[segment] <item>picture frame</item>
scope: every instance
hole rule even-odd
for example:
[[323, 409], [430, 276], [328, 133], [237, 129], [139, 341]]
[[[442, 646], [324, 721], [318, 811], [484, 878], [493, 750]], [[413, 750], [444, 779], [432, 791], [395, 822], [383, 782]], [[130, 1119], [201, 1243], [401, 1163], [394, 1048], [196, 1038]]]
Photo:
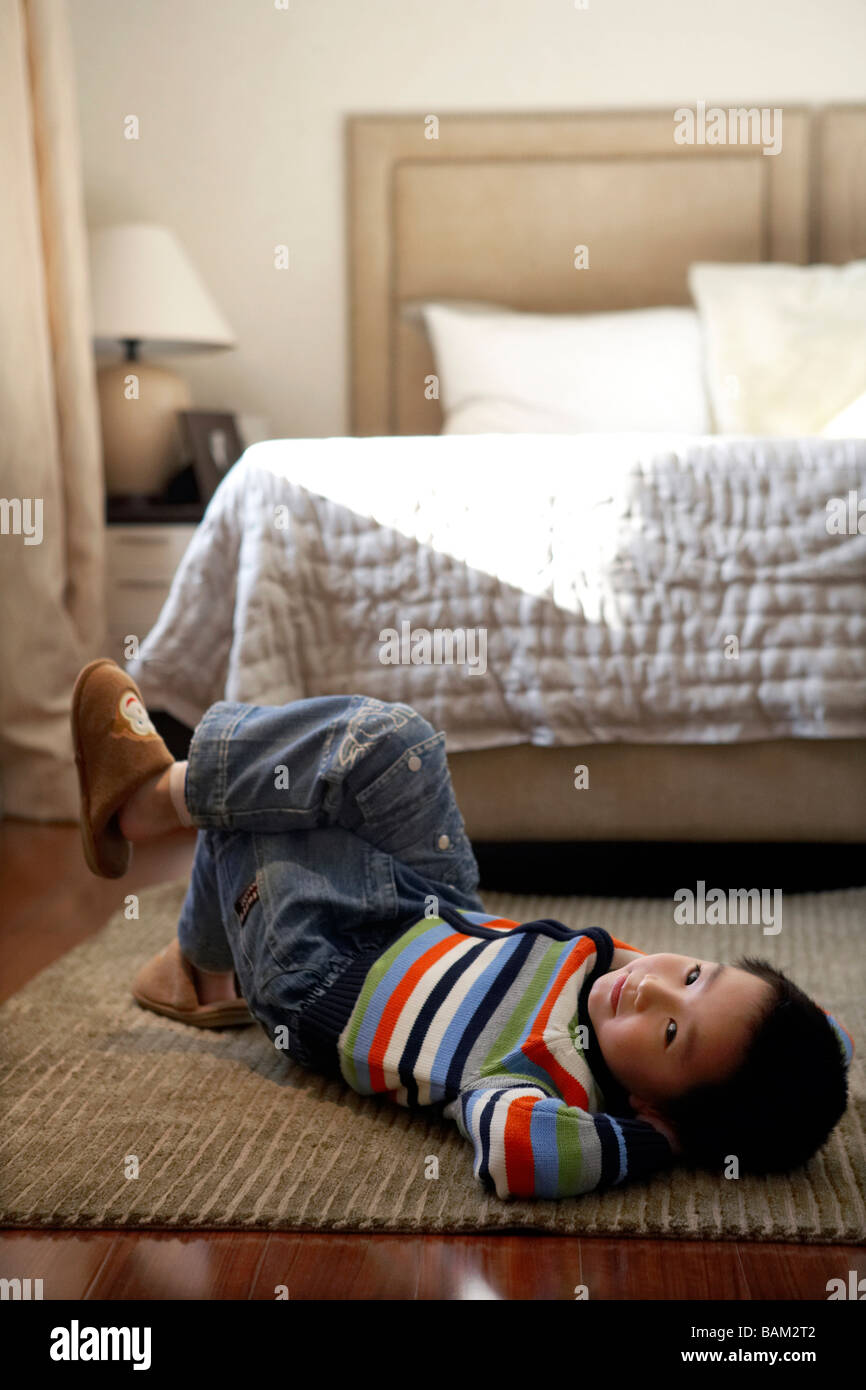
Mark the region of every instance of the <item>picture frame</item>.
[[202, 503], [207, 504], [225, 475], [245, 450], [236, 417], [232, 412], [192, 410], [178, 413]]

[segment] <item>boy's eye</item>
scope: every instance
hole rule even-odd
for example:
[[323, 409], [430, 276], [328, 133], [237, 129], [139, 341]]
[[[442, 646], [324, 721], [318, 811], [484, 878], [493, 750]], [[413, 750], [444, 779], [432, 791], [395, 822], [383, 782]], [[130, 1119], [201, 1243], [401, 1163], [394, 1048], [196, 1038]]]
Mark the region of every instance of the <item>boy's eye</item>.
[[[667, 1046], [673, 1041], [676, 1036], [677, 1026], [675, 1020], [671, 1019], [666, 1027], [665, 1034], [665, 1045]], [[690, 968], [686, 976], [686, 983], [689, 983], [689, 978], [694, 972], [698, 975], [702, 972], [700, 965], [696, 963], [693, 967]], [[670, 1030], [672, 1026], [674, 1030], [673, 1035], [670, 1035]]]

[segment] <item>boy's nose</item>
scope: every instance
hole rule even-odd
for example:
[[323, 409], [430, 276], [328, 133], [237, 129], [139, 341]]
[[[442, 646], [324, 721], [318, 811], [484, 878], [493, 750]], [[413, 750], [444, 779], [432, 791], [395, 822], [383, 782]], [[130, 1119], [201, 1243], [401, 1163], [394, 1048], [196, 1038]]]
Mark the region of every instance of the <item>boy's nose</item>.
[[658, 976], [650, 972], [643, 974], [635, 989], [634, 1002], [635, 1009], [640, 1009], [657, 1000], [664, 999], [671, 994], [671, 986]]

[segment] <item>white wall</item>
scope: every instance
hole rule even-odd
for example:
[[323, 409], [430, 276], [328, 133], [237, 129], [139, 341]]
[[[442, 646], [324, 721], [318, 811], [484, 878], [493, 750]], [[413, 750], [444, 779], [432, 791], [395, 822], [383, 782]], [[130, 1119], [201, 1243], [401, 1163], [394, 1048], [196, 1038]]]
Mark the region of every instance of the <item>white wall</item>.
[[[262, 0], [68, 0], [77, 65], [88, 222], [147, 220], [172, 225], [196, 262], [240, 341], [236, 351], [171, 360], [192, 384], [195, 405], [264, 415], [274, 437], [343, 434], [348, 427], [343, 118], [346, 113], [663, 108], [707, 102], [783, 105], [866, 102], [866, 2], [859, 0], [589, 0], [586, 11], [567, 0], [288, 0], [288, 11]], [[273, 267], [273, 247], [288, 243], [292, 268], [282, 272]], [[123, 119], [131, 113], [139, 117], [142, 137], [136, 142], [123, 137]]]

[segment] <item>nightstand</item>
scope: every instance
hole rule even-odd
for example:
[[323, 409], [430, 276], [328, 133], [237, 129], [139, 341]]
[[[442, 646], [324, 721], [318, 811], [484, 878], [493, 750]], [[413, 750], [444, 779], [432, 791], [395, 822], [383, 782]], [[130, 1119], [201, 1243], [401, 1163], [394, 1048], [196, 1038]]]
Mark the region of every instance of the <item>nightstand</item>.
[[[141, 643], [156, 621], [169, 592], [175, 572], [197, 528], [197, 520], [147, 520], [143, 522], [116, 519], [119, 508], [109, 505], [106, 534], [107, 546], [106, 580], [107, 584], [107, 631], [106, 654], [123, 666], [126, 659], [125, 639], [133, 634]], [[197, 518], [202, 513], [200, 508], [192, 514]]]

